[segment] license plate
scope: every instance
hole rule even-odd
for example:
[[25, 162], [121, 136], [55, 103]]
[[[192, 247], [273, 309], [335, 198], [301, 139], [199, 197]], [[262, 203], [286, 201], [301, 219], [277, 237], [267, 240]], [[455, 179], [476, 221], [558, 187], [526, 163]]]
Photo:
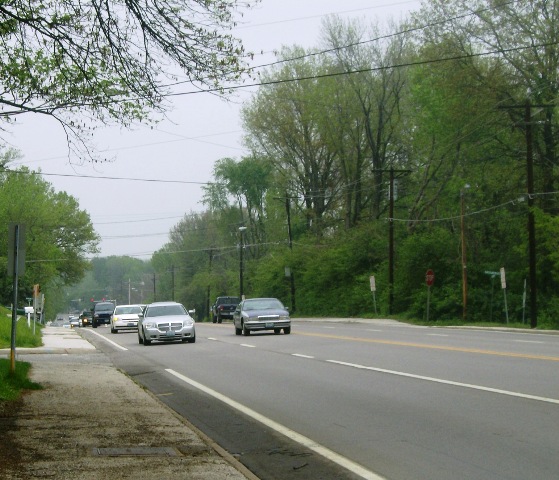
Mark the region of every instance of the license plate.
[[175, 335], [173, 331], [167, 331], [166, 334], [167, 337], [174, 337]]
[[267, 322], [266, 324], [266, 328], [272, 328], [274, 327], [274, 323], [272, 322]]
[[133, 327], [137, 326], [137, 324], [133, 322], [128, 322], [128, 327]]

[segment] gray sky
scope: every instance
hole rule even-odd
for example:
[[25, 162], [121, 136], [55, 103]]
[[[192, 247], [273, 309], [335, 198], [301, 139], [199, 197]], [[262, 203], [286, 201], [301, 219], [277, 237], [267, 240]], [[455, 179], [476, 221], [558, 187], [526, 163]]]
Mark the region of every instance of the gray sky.
[[[242, 133], [239, 113], [242, 102], [248, 100], [254, 89], [243, 89], [227, 102], [207, 93], [174, 97], [169, 119], [159, 124], [156, 129], [139, 126], [130, 131], [115, 126], [98, 130], [93, 137], [97, 151], [114, 160], [110, 163], [78, 165], [76, 158], [69, 162], [65, 136], [61, 127], [52, 119], [27, 114], [17, 119], [17, 124], [10, 127], [11, 135], [3, 137], [23, 154], [22, 164], [36, 170], [40, 168], [46, 180], [58, 191], [65, 191], [77, 199], [82, 210], [88, 211], [95, 228], [102, 240], [100, 256], [125, 255], [148, 258], [168, 241], [169, 230], [187, 214], [203, 210], [201, 184], [212, 180], [214, 162], [225, 157], [239, 158], [246, 153], [241, 144]], [[336, 14], [344, 18], [361, 18], [382, 24], [391, 18], [397, 20], [420, 7], [421, 1], [368, 0], [263, 0], [256, 8], [245, 13], [242, 24], [233, 33], [243, 41], [247, 51], [264, 52], [255, 56], [253, 65], [265, 64], [275, 60], [273, 52], [283, 45], [318, 46], [321, 20], [328, 14]], [[146, 179], [158, 181], [137, 181], [128, 179]], [[185, 85], [183, 91], [194, 90]], [[103, 179], [90, 177], [110, 177], [115, 179]]]

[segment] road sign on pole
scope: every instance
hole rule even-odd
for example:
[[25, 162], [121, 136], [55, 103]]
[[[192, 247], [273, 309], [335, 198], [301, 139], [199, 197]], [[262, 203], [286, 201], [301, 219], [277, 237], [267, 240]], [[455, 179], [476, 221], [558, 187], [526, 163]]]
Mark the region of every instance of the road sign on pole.
[[500, 267], [501, 283], [502, 287], [504, 296], [505, 311], [506, 317], [506, 323], [508, 324], [509, 322], [508, 309], [506, 291], [506, 284], [505, 269], [503, 266], [501, 269]]
[[429, 321], [429, 317], [430, 297], [430, 289], [431, 287], [434, 283], [435, 278], [434, 271], [430, 269], [429, 268], [426, 272], [425, 278], [428, 289], [427, 298], [426, 320]]
[[434, 283], [435, 277], [435, 275], [433, 271], [434, 270], [428, 269], [425, 277], [427, 286], [431, 287]]
[[377, 314], [376, 296], [375, 291], [376, 293], [376, 283], [375, 278], [374, 276], [370, 276], [370, 288], [372, 292], [373, 296], [374, 305], [375, 315]]

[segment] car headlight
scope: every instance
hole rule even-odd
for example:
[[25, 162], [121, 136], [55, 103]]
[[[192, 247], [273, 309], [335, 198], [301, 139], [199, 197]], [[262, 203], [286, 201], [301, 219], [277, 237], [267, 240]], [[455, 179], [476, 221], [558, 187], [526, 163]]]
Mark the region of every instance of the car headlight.
[[156, 323], [152, 321], [146, 321], [148, 322], [144, 322], [143, 325], [145, 328], [152, 329], [157, 328]]
[[289, 315], [280, 315], [279, 318], [281, 320], [288, 320], [290, 319]]

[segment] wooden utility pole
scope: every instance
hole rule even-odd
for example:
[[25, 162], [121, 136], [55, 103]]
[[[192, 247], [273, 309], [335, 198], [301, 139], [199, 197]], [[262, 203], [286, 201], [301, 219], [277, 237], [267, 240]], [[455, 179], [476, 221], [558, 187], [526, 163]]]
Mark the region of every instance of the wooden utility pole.
[[394, 193], [395, 173], [408, 174], [412, 171], [406, 169], [402, 170], [398, 170], [393, 168], [386, 170], [375, 170], [382, 172], [388, 172], [390, 176], [389, 179], [389, 216], [388, 220], [389, 224], [388, 255], [388, 297], [389, 301], [388, 310], [389, 315], [393, 313], [394, 289], [394, 206], [395, 200]]
[[528, 211], [529, 259], [529, 279], [530, 301], [530, 320], [531, 328], [537, 328], [537, 290], [536, 267], [536, 250], [535, 221], [533, 208], [534, 206], [534, 184], [533, 167], [532, 132], [531, 109], [531, 102], [527, 99], [525, 107], [526, 140], [527, 148], [527, 177]]

